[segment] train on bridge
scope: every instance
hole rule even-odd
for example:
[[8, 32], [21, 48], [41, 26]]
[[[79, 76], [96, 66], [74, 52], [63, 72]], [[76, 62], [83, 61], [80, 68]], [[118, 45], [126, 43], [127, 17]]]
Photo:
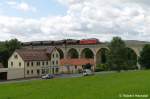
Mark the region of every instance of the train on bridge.
[[80, 40], [70, 39], [63, 40], [53, 41], [39, 41], [25, 42], [21, 44], [24, 46], [30, 46], [31, 45], [35, 46], [38, 45], [36, 46], [41, 45], [64, 45], [62, 44], [71, 45], [85, 45], [89, 44], [87, 45], [92, 44], [97, 44], [101, 43], [98, 39], [94, 38], [89, 38], [91, 39], [84, 39]]

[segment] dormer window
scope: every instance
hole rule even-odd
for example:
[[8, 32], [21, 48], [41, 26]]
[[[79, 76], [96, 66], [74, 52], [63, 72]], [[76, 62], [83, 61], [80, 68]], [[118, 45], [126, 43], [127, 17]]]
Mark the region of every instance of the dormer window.
[[18, 55], [14, 55], [14, 58], [17, 59], [18, 59]]

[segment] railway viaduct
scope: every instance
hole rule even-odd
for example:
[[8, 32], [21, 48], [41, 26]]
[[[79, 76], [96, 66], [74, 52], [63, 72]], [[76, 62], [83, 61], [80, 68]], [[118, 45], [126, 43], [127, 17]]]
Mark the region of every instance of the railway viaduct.
[[[68, 58], [70, 59], [74, 59], [74, 58], [78, 59], [83, 58], [90, 58], [94, 60], [95, 64], [100, 64], [102, 60], [101, 57], [101, 52], [103, 51], [107, 51], [109, 50], [107, 46], [109, 44], [107, 43], [101, 43], [99, 44], [80, 45], [68, 45], [64, 44], [60, 45], [54, 45], [57, 47], [60, 54], [61, 58], [68, 59]], [[131, 42], [133, 43], [126, 42], [127, 47], [135, 54], [137, 59], [138, 59], [138, 58], [140, 54], [140, 52], [145, 44], [147, 44], [147, 42], [145, 43], [146, 42], [142, 43], [144, 42], [140, 43], [142, 42], [135, 43]], [[28, 48], [32, 47], [33, 48], [46, 48], [52, 45], [43, 46], [42, 44], [42, 46], [38, 45], [39, 46], [28, 46]], [[137, 61], [137, 66], [140, 70], [140, 66]], [[88, 56], [87, 54], [88, 52]], [[90, 52], [90, 56], [89, 54]]]

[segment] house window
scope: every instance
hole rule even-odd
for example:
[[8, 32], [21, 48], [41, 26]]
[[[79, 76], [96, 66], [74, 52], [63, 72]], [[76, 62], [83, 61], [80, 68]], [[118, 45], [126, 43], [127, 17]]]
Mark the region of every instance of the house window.
[[42, 69], [42, 74], [45, 74], [45, 69]]
[[31, 74], [33, 74], [33, 70], [31, 70]]
[[56, 68], [55, 72], [56, 71], [57, 74], [59, 72], [59, 68]]
[[48, 65], [48, 61], [47, 60], [46, 65]]
[[75, 69], [77, 69], [77, 65], [75, 65]]
[[13, 58], [18, 59], [18, 56], [16, 55], [13, 56], [15, 57]]
[[27, 66], [29, 67], [29, 62], [27, 62]]
[[21, 67], [21, 62], [19, 62], [19, 67]]
[[56, 54], [57, 59], [58, 58], [58, 54]]
[[39, 63], [39, 62], [36, 63], [38, 67]]
[[33, 66], [33, 62], [31, 62], [31, 66]]
[[40, 70], [38, 68], [37, 72], [38, 76], [40, 74]]
[[54, 61], [52, 61], [52, 65], [54, 65]]
[[29, 70], [27, 70], [27, 74], [29, 75]]
[[11, 66], [13, 67], [13, 62], [11, 62]]
[[54, 53], [53, 55], [53, 59], [55, 57]]
[[44, 61], [43, 60], [42, 65], [44, 65]]
[[57, 66], [58, 62], [56, 59], [56, 64]]
[[37, 62], [37, 66], [41, 65], [40, 64], [40, 62]]

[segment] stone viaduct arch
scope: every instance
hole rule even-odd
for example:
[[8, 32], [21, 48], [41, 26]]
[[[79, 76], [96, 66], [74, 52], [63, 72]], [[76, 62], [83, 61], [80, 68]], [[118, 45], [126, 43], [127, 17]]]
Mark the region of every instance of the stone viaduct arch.
[[[97, 64], [103, 63], [103, 62], [105, 59], [103, 61], [101, 57], [103, 56], [102, 53], [102, 52], [109, 51], [108, 46], [107, 48], [107, 44], [96, 44], [94, 45], [71, 45], [61, 46], [57, 46], [59, 47], [59, 51], [61, 54], [61, 58], [69, 58], [67, 57], [72, 58], [90, 58], [94, 59], [96, 65]], [[138, 60], [139, 55], [140, 57], [140, 52], [142, 49], [144, 45], [133, 45], [127, 44], [127, 47], [130, 48], [131, 51], [136, 54]], [[85, 54], [88, 52], [91, 54], [89, 56]], [[139, 63], [138, 65], [138, 61], [137, 64], [138, 68], [140, 68]], [[73, 54], [75, 53], [78, 55]]]
[[81, 58], [94, 58], [95, 53], [94, 53], [93, 49], [87, 48], [83, 48], [85, 49], [82, 49], [80, 53], [81, 53], [80, 56], [81, 54]]
[[60, 55], [60, 59], [63, 59], [65, 57], [64, 50], [60, 48], [57, 48], [58, 51]]
[[68, 50], [67, 53], [67, 58], [79, 58], [79, 53], [77, 49], [73, 48], [72, 48]]
[[107, 55], [109, 50], [107, 49], [109, 48], [100, 48], [96, 53], [96, 64], [106, 63], [107, 61]]

